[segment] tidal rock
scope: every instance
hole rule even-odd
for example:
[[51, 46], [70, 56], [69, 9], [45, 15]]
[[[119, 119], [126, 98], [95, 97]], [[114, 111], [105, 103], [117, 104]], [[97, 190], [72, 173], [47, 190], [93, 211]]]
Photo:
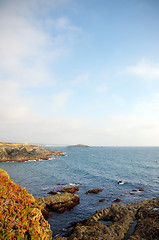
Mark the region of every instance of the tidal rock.
[[53, 195], [54, 196], [43, 197], [39, 197], [35, 198], [36, 203], [43, 209], [45, 209], [45, 211], [54, 211], [62, 213], [63, 212], [70, 209], [76, 205], [79, 204], [80, 200], [78, 195], [76, 194], [69, 193], [65, 192], [65, 193]]
[[115, 202], [119, 202], [123, 201], [119, 198], [118, 198], [113, 201]]
[[103, 191], [101, 190], [103, 189], [93, 189], [86, 192], [86, 194], [87, 194], [91, 193], [96, 194]]
[[105, 202], [107, 200], [105, 199], [100, 199], [99, 202]]
[[52, 190], [46, 194], [50, 194], [53, 195], [57, 194], [57, 191], [53, 190]]
[[[120, 204], [113, 204], [106, 209], [96, 211], [94, 214], [84, 220], [78, 222], [74, 224], [73, 230], [63, 239], [68, 240], [97, 240], [102, 239], [109, 240], [107, 239], [116, 240], [121, 240], [125, 238], [123, 237], [129, 236], [124, 239], [135, 240], [139, 240], [141, 239], [146, 240], [155, 239], [155, 240], [159, 239], [159, 198], [151, 200], [145, 200], [141, 202], [137, 203], [131, 203], [126, 205]], [[62, 237], [56, 237], [55, 240], [62, 240]], [[129, 232], [131, 228], [132, 232]]]
[[79, 191], [79, 187], [75, 186], [67, 186], [69, 187], [65, 187], [61, 190], [58, 191], [60, 192], [64, 192], [73, 193], [77, 191]]
[[130, 192], [130, 195], [135, 195], [135, 193], [134, 192]]

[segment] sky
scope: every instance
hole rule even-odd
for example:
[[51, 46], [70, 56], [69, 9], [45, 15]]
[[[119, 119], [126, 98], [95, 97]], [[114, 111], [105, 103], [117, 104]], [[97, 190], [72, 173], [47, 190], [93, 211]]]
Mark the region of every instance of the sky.
[[60, 145], [85, 144], [93, 146], [159, 146], [159, 13], [159, 0], [153, 0], [50, 0], [0, 0], [0, 141], [23, 143], [34, 143]]

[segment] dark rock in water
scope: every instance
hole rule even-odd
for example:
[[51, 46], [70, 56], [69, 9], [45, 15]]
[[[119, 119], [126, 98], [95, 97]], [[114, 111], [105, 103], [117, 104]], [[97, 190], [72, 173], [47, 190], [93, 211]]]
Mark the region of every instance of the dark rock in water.
[[96, 194], [103, 191], [102, 189], [93, 189], [86, 192], [86, 194], [87, 194], [91, 193]]
[[130, 192], [130, 195], [135, 195], [135, 193], [134, 192]]
[[61, 191], [60, 189], [59, 192], [64, 192], [73, 193], [77, 191], [79, 191], [79, 187], [73, 186], [66, 186], [68, 187], [64, 187]]
[[136, 189], [131, 190], [134, 192], [135, 192], [139, 191]]
[[53, 190], [47, 193], [48, 194], [54, 195], [57, 194], [57, 191]]
[[115, 202], [119, 202], [123, 201], [119, 198], [118, 198], [113, 201]]
[[[73, 230], [65, 237], [55, 237], [52, 239], [61, 240], [97, 240], [101, 239], [122, 240], [141, 240], [139, 239], [148, 240], [152, 239], [156, 240], [159, 239], [159, 198], [151, 200], [145, 200], [141, 202], [137, 203], [130, 203], [126, 205], [120, 204], [113, 204], [106, 209], [96, 211], [94, 214], [84, 220], [78, 222], [73, 226]], [[111, 224], [103, 224], [103, 220], [105, 222], [111, 222]]]
[[54, 196], [43, 197], [39, 197], [35, 198], [36, 203], [43, 209], [48, 212], [51, 210], [52, 211], [60, 212], [61, 213], [67, 210], [68, 210], [78, 204], [79, 204], [80, 200], [79, 196], [76, 194], [69, 193], [65, 192], [65, 193], [53, 195]]
[[105, 199], [100, 199], [99, 202], [104, 202], [108, 200]]

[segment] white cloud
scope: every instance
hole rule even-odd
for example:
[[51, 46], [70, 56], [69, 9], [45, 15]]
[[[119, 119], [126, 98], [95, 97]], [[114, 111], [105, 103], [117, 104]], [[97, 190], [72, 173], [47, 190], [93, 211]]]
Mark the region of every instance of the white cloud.
[[140, 77], [151, 80], [155, 79], [159, 79], [159, 64], [157, 63], [151, 63], [147, 61], [144, 59], [143, 59], [139, 61], [136, 65], [127, 67], [125, 72], [129, 74], [130, 74]]
[[27, 106], [22, 100], [22, 99], [19, 95], [19, 88], [20, 88], [19, 84], [12, 81], [8, 81], [4, 82], [0, 81], [1, 90], [0, 99], [0, 117], [2, 126], [3, 126], [3, 122], [11, 122], [18, 119], [18, 120], [22, 120], [29, 116], [30, 114], [29, 108]]
[[72, 91], [64, 91], [62, 92], [61, 92], [57, 94], [56, 93], [53, 97], [53, 104], [52, 106], [54, 110], [60, 110], [64, 108], [64, 106], [65, 108], [69, 100], [73, 93]]
[[[72, 41], [75, 40], [79, 29], [71, 23], [69, 19], [63, 16], [59, 16], [57, 19], [52, 18], [50, 19], [54, 24], [53, 28], [47, 22], [47, 17], [46, 13], [41, 19], [41, 9], [45, 8], [48, 12], [61, 4], [65, 4], [70, 1], [65, 0], [55, 1], [45, 0], [23, 1], [15, 0], [14, 3], [8, 0], [1, 3], [0, 14], [0, 31], [1, 35], [0, 42], [0, 71], [6, 76], [10, 76], [15, 81], [22, 82], [28, 85], [35, 85], [51, 83], [52, 85], [56, 78], [53, 73], [53, 69], [54, 63], [56, 63], [68, 55], [71, 50]], [[55, 28], [61, 29], [61, 32], [57, 32]]]

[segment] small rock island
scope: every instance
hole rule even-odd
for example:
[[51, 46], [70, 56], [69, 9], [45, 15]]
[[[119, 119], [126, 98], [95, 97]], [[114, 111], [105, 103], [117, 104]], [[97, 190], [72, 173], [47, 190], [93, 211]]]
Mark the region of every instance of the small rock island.
[[81, 144], [77, 144], [75, 145], [71, 145], [67, 147], [90, 147], [87, 145]]
[[30, 160], [37, 160], [44, 159], [42, 160], [49, 159], [49, 158], [51, 155], [58, 156], [65, 156], [63, 155], [65, 154], [60, 151], [47, 149], [43, 147], [35, 145], [26, 144], [8, 143], [0, 142], [0, 162], [13, 161], [22, 162]]

